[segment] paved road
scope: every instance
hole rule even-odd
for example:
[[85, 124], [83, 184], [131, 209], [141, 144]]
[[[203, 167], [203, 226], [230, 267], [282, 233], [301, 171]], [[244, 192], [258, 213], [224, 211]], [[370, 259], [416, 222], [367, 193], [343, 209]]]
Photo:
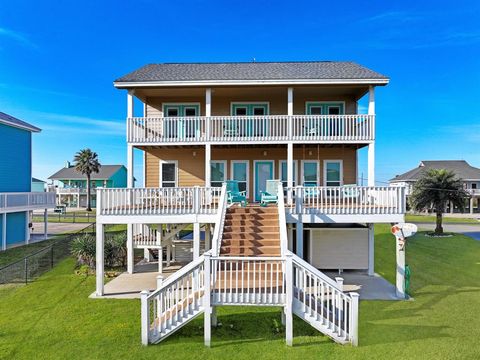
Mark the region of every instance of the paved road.
[[[88, 226], [88, 223], [48, 223], [48, 237], [58, 234], [74, 231], [78, 231]], [[32, 241], [43, 239], [44, 230], [44, 226], [43, 222], [39, 223], [35, 222], [33, 225], [33, 229], [31, 237]]]
[[[480, 241], [480, 224], [443, 224], [444, 231], [449, 232], [461, 233], [465, 235], [469, 236], [476, 240]], [[416, 223], [419, 229], [434, 230], [436, 224], [432, 223]]]

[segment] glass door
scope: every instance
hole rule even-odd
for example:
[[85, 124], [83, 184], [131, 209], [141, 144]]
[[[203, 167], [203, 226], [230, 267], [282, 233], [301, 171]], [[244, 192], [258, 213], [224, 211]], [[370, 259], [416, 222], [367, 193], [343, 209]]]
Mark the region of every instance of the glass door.
[[231, 179], [238, 181], [240, 191], [246, 191], [246, 196], [249, 197], [249, 162], [241, 160], [233, 160], [231, 166]]
[[[266, 118], [249, 118], [242, 120], [238, 121], [239, 132], [241, 136], [252, 137], [265, 136], [268, 132], [267, 126], [268, 126]], [[268, 115], [268, 103], [232, 103], [232, 115], [237, 116], [254, 116], [259, 117], [263, 116]]]
[[255, 161], [254, 172], [255, 170], [255, 176], [254, 174], [255, 179], [254, 184], [255, 182], [255, 201], [261, 201], [261, 193], [266, 190], [266, 180], [273, 180], [274, 169], [274, 165], [273, 161]]
[[[199, 105], [195, 104], [164, 104], [164, 115], [167, 119], [165, 119], [164, 132], [167, 137], [174, 138], [176, 137], [181, 139], [194, 137], [200, 135], [200, 129], [198, 117], [200, 112], [199, 109]], [[192, 119], [187, 119], [188, 117], [192, 117]], [[170, 118], [179, 118], [177, 119], [169, 119]]]

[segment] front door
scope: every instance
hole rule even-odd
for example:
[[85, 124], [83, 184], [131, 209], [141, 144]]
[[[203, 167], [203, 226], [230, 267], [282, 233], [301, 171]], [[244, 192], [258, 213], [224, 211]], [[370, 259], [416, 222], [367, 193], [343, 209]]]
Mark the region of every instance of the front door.
[[255, 201], [261, 201], [261, 193], [266, 190], [266, 180], [273, 180], [274, 170], [274, 165], [273, 161], [256, 161], [254, 169], [255, 175], [254, 174], [255, 182]]

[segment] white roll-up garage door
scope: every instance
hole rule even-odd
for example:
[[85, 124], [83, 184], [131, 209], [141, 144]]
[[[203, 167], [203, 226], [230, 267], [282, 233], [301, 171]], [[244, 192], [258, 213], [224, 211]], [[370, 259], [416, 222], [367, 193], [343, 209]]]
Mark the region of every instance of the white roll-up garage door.
[[310, 263], [318, 269], [368, 269], [368, 229], [360, 228], [323, 228], [321, 229], [310, 229]]

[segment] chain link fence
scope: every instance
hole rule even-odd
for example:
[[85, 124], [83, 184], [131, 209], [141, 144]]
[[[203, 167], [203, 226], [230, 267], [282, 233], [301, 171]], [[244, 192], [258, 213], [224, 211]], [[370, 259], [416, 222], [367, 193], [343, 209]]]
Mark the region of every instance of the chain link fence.
[[87, 234], [91, 234], [95, 237], [95, 224], [90, 224], [89, 226], [75, 233], [69, 234], [32, 254], [29, 255], [22, 259], [0, 268], [0, 284], [28, 283], [33, 281], [47, 271], [53, 268], [56, 264], [70, 255], [70, 246], [73, 240], [80, 236]]

